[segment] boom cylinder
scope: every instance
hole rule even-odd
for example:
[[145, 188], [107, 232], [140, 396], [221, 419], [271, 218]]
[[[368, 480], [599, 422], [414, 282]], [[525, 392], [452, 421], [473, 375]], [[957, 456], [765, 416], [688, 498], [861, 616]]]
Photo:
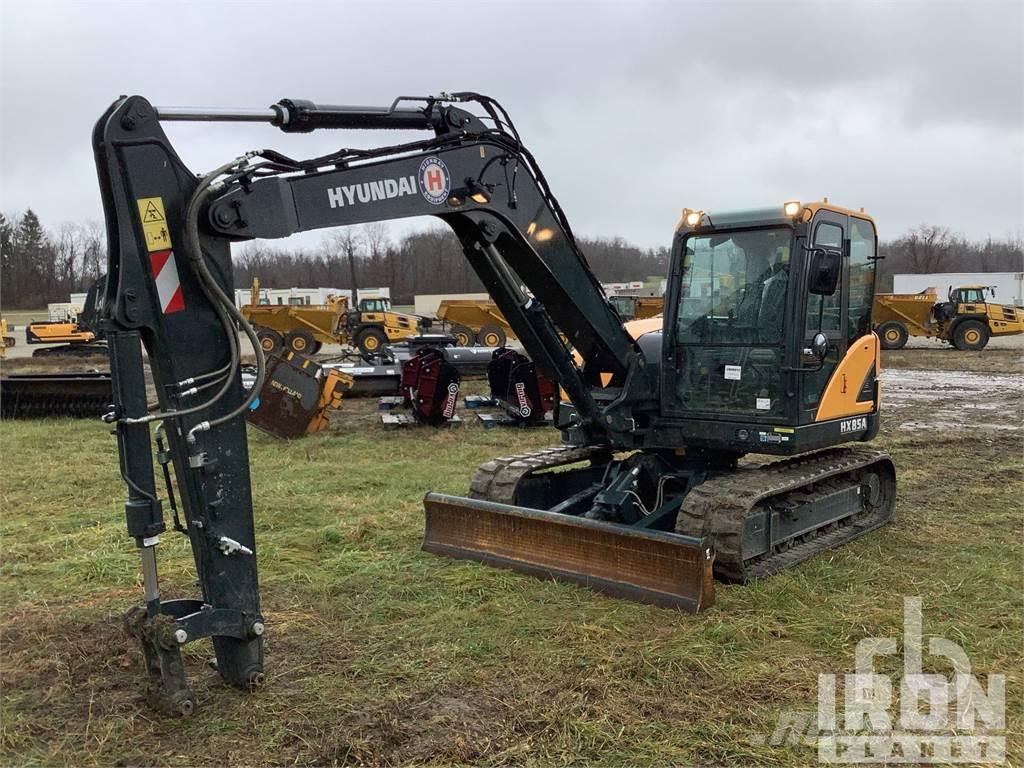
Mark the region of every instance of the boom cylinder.
[[148, 424], [127, 424], [123, 417], [138, 418], [147, 414], [146, 392], [140, 336], [138, 332], [115, 332], [109, 334], [112, 381], [115, 400], [122, 409], [117, 428], [118, 446], [122, 471], [128, 487], [128, 499], [125, 504], [127, 530], [139, 547], [143, 571], [145, 598], [147, 613], [152, 617], [160, 614], [160, 596], [156, 566], [155, 547], [165, 526], [160, 502], [156, 495]]

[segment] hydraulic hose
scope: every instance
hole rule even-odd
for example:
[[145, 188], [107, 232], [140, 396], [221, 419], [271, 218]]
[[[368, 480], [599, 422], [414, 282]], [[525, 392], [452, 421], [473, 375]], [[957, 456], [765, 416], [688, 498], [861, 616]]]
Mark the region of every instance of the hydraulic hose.
[[[199, 278], [200, 285], [211, 304], [226, 333], [229, 347], [229, 363], [219, 369], [194, 377], [194, 381], [213, 379], [209, 384], [197, 389], [204, 389], [219, 382], [220, 388], [212, 397], [202, 403], [181, 410], [159, 412], [135, 419], [125, 419], [126, 423], [139, 424], [192, 415], [208, 408], [225, 396], [233, 384], [240, 362], [240, 353], [236, 331], [232, 321], [232, 317], [244, 328], [256, 354], [257, 364], [257, 382], [243, 404], [246, 408], [261, 388], [265, 366], [265, 360], [254, 331], [231, 301], [222, 291], [206, 265], [199, 238], [198, 221], [199, 213], [206, 200], [222, 189], [223, 181], [214, 187], [214, 182], [221, 176], [247, 162], [253, 155], [245, 155], [221, 166], [201, 179], [187, 206], [185, 220], [186, 249]], [[198, 426], [207, 425], [202, 429], [208, 429], [210, 425], [222, 423], [225, 416], [211, 422], [201, 422]], [[189, 440], [194, 440], [195, 426], [188, 434]], [[241, 409], [235, 409], [228, 418], [232, 418]]]

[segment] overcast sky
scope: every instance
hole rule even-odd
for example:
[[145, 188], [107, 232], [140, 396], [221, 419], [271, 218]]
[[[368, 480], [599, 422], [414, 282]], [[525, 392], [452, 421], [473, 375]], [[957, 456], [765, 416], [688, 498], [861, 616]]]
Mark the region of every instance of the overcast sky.
[[[471, 89], [494, 96], [508, 109], [580, 235], [622, 235], [643, 246], [668, 245], [681, 207], [723, 210], [822, 197], [874, 213], [884, 239], [922, 223], [941, 223], [972, 238], [1024, 235], [1024, 6], [1022, 2], [843, 3], [528, 3], [460, 2], [383, 3], [131, 2], [109, 3], [0, 0], [0, 168], [0, 210], [15, 214], [31, 206], [48, 226], [102, 216], [89, 143], [93, 122], [118, 94], [142, 94], [156, 104], [263, 107], [283, 97], [347, 104], [387, 104], [396, 96]], [[287, 137], [269, 126], [173, 125], [167, 129], [181, 156], [194, 171], [206, 171], [252, 147], [276, 147], [306, 157], [340, 146], [369, 146], [395, 137], [325, 132]]]

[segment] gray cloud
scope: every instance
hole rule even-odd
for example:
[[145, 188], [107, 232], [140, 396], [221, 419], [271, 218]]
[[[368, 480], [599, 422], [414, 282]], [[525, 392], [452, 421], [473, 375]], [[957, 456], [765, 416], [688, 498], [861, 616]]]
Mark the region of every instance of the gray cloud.
[[[495, 96], [509, 109], [580, 234], [623, 235], [643, 245], [667, 244], [680, 207], [735, 208], [823, 196], [874, 212], [884, 236], [895, 236], [919, 222], [940, 222], [973, 237], [1021, 234], [1024, 203], [1024, 7], [1019, 3], [496, 3], [150, 3], [4, 2], [0, 22], [0, 210], [36, 209], [46, 223], [100, 217], [88, 137], [95, 117], [120, 93], [142, 93], [155, 103], [260, 107], [285, 96], [339, 103], [388, 103], [395, 95], [473, 89]], [[186, 162], [198, 172], [252, 147], [272, 146], [297, 155], [318, 155], [339, 145], [366, 146], [399, 138], [365, 134], [286, 136], [262, 126], [175, 125], [167, 129]]]

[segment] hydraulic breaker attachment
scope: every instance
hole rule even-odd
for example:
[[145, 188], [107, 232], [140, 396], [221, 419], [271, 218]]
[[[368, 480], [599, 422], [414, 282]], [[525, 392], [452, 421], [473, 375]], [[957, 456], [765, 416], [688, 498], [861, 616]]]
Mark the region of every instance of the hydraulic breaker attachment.
[[704, 539], [592, 520], [576, 516], [429, 492], [424, 499], [426, 521], [423, 551], [515, 570], [534, 576], [572, 582], [617, 597], [667, 607], [673, 607], [696, 613], [708, 607], [714, 602], [713, 553]]

